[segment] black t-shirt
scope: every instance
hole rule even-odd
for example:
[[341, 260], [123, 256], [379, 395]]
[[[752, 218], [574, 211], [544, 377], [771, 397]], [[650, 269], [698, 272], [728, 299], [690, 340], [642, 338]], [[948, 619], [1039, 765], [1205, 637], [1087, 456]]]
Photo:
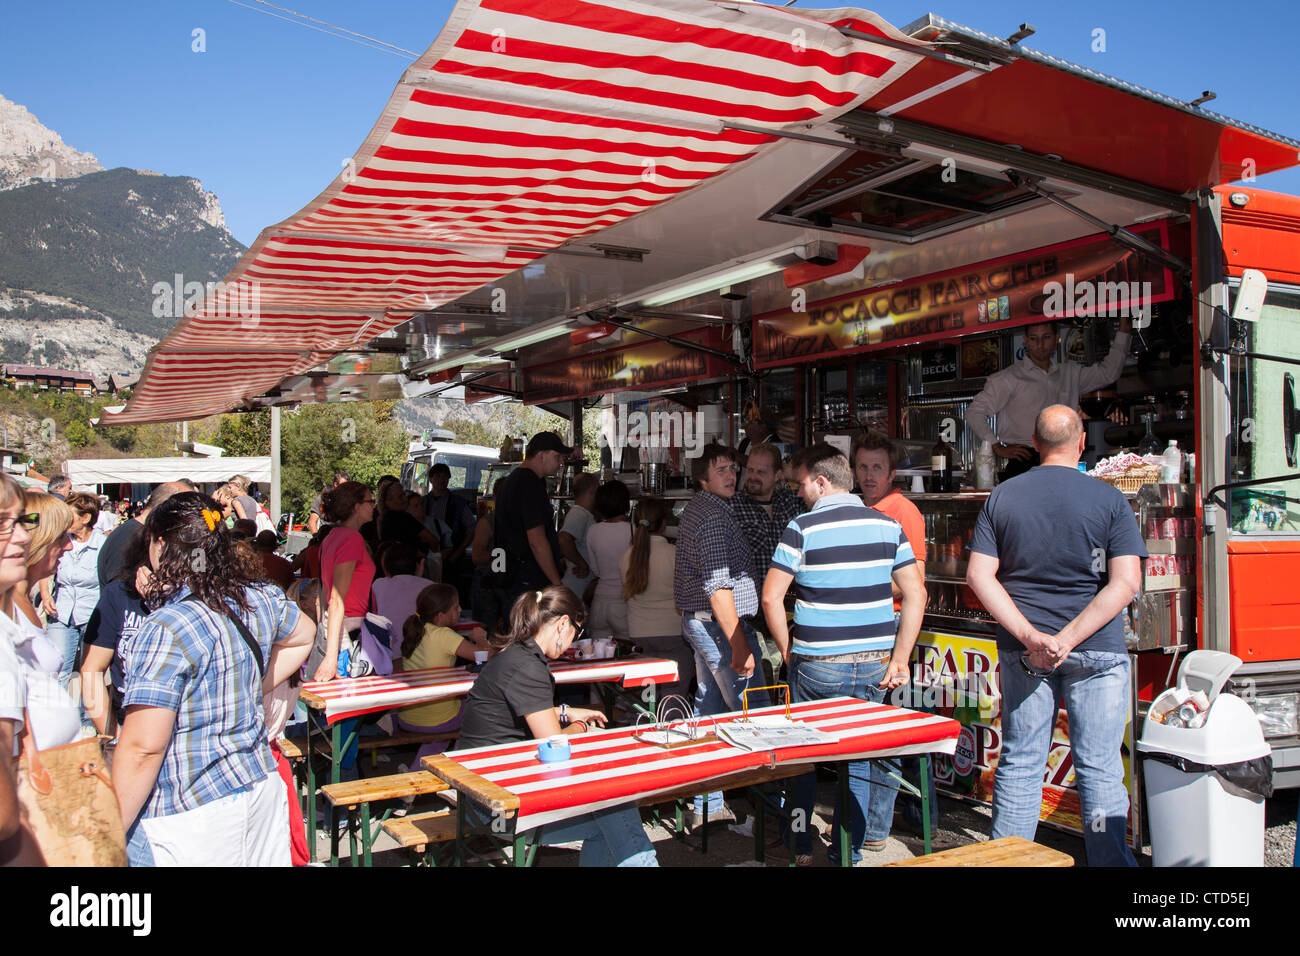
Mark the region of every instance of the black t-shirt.
[[533, 639], [510, 645], [492, 658], [483, 668], [473, 686], [466, 702], [457, 750], [532, 740], [533, 736], [526, 722], [527, 715], [550, 709], [554, 706], [555, 683], [545, 655]]
[[101, 593], [123, 568], [126, 554], [130, 547], [144, 532], [144, 526], [142, 522], [134, 518], [122, 523], [110, 533], [101, 546], [97, 560], [97, 573]]
[[131, 597], [124, 581], [118, 580], [111, 582], [101, 590], [99, 600], [87, 624], [84, 638], [85, 644], [112, 649], [114, 653], [110, 666], [110, 673], [114, 688], [121, 694], [124, 689], [124, 673], [123, 660], [129, 643], [143, 623], [149, 612], [138, 598]]
[[508, 572], [517, 583], [524, 585], [545, 585], [549, 582], [533, 554], [527, 538], [527, 530], [540, 526], [544, 528], [553, 559], [559, 569], [560, 551], [553, 510], [544, 480], [528, 467], [518, 467], [508, 476], [496, 503], [496, 515], [494, 531], [494, 545], [503, 548], [507, 556]]
[[410, 513], [404, 510], [391, 510], [385, 512], [380, 523], [380, 541], [388, 541], [403, 542], [418, 548], [420, 547], [420, 532], [425, 528]]
[[[1064, 466], [1041, 466], [1001, 484], [991, 493], [978, 518], [970, 543], [970, 550], [1000, 559], [996, 576], [1027, 620], [1043, 633], [1056, 634], [1077, 616], [1108, 582], [1107, 563], [1111, 557], [1130, 555], [1148, 557], [1133, 510], [1123, 494], [1112, 485]], [[1078, 650], [1125, 653], [1123, 618], [1120, 614], [1078, 646]], [[997, 637], [999, 649], [1023, 650], [1023, 645], [999, 625]]]

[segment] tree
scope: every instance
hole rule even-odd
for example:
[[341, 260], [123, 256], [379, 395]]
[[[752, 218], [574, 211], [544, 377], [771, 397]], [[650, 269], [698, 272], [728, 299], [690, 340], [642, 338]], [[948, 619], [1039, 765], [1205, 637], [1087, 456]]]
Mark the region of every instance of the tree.
[[64, 436], [71, 448], [78, 449], [86, 447], [90, 442], [92, 437], [90, 427], [85, 420], [78, 418], [72, 418], [65, 427]]
[[306, 514], [312, 500], [340, 471], [373, 488], [380, 477], [389, 474], [398, 475], [407, 455], [407, 434], [393, 417], [394, 402], [362, 402], [358, 403], [307, 405], [284, 415], [282, 422], [281, 457], [282, 462], [281, 479], [282, 509], [299, 514]]
[[255, 412], [226, 414], [221, 416], [214, 438], [214, 444], [224, 449], [226, 454], [233, 457], [255, 457], [270, 455], [271, 417], [271, 409], [263, 409]]

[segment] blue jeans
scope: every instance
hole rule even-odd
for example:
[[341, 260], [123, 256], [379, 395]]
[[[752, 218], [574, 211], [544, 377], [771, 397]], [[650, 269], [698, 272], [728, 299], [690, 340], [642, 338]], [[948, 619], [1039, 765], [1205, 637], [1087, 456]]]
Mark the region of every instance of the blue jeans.
[[[920, 832], [923, 826], [920, 797], [883, 787], [872, 788], [866, 840], [870, 842], [885, 840], [889, 835], [892, 825], [892, 810], [898, 797], [898, 810], [906, 822]], [[886, 702], [922, 713], [934, 714], [938, 712], [933, 704], [924, 702], [929, 688], [910, 687], [906, 686], [893, 692]], [[923, 784], [920, 774], [920, 758], [915, 756], [881, 759], [876, 765], [877, 775], [886, 769], [899, 774], [919, 789]], [[932, 825], [938, 825], [938, 802], [931, 754], [928, 776], [929, 803]]]
[[[742, 709], [742, 693], [751, 686], [760, 687], [764, 684], [761, 666], [762, 654], [757, 635], [750, 623], [742, 618], [741, 622], [756, 668], [750, 678], [743, 678], [731, 667], [732, 653], [731, 643], [715, 620], [698, 620], [693, 613], [684, 613], [682, 617], [683, 636], [694, 652], [697, 683], [694, 705], [696, 716], [708, 716]], [[723, 802], [721, 791], [708, 794], [708, 813], [713, 814], [721, 810]], [[766, 691], [748, 695], [748, 704], [753, 707], [767, 706], [770, 702]], [[704, 812], [703, 799], [696, 797], [695, 812]]]
[[[580, 867], [658, 867], [657, 855], [647, 835], [636, 807], [624, 805], [605, 809], [544, 826], [536, 837], [540, 846], [582, 841], [579, 862]], [[470, 825], [485, 826], [492, 821], [488, 811], [480, 805], [464, 800], [463, 805]]]
[[138, 819], [127, 832], [127, 858], [129, 867], [151, 867], [155, 865], [151, 846]]
[[1038, 825], [1046, 763], [1057, 712], [1062, 702], [1068, 714], [1070, 745], [1080, 802], [1085, 847], [1089, 866], [1137, 866], [1126, 842], [1128, 794], [1124, 785], [1121, 747], [1130, 710], [1130, 662], [1127, 654], [1097, 651], [1073, 651], [1049, 677], [1036, 677], [1024, 671], [1022, 651], [999, 651], [1002, 701], [1002, 746], [995, 774], [991, 839], [1015, 835], [1033, 841]]
[[639, 812], [635, 807], [619, 806], [563, 821], [543, 827], [539, 838], [543, 846], [582, 840], [579, 862], [579, 867], [658, 867], [657, 855], [645, 831]]
[[[67, 690], [71, 678], [77, 669], [80, 658], [84, 634], [86, 625], [68, 625], [53, 619], [46, 622], [46, 634], [48, 639], [63, 651], [63, 659], [58, 675], [58, 680], [62, 689]], [[79, 701], [82, 725], [88, 727], [93, 726], [83, 704]]]
[[76, 671], [80, 654], [85, 625], [69, 625], [53, 619], [47, 622], [45, 630], [48, 639], [63, 651], [63, 660], [57, 678], [62, 688], [67, 689], [70, 679]]
[[[793, 701], [800, 702], [845, 696], [881, 703], [886, 692], [878, 686], [885, 676], [889, 660], [826, 662], [813, 657], [795, 656], [791, 658]], [[872, 760], [847, 761], [839, 770], [849, 774], [849, 805], [852, 863], [860, 860], [860, 849], [869, 830], [887, 833], [892, 820], [895, 791], [891, 790], [873, 802], [873, 793], [891, 785], [887, 778], [873, 768]], [[794, 838], [796, 854], [810, 854], [812, 849], [811, 822], [816, 796], [816, 774], [810, 773], [797, 778], [794, 785], [794, 805], [797, 816]], [[829, 855], [832, 863], [839, 863], [838, 837], [841, 815], [846, 809], [838, 805], [838, 797], [832, 823], [835, 830]], [[881, 785], [872, 787], [873, 775]]]

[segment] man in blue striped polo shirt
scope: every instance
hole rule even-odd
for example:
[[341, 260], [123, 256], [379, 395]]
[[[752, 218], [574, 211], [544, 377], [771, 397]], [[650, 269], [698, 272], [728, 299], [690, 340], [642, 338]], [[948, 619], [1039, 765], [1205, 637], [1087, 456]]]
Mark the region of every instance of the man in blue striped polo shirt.
[[[910, 546], [900, 524], [867, 506], [851, 492], [853, 477], [847, 457], [825, 443], [801, 451], [792, 461], [802, 499], [811, 510], [789, 522], [774, 555], [763, 586], [762, 603], [766, 621], [788, 667], [795, 702], [846, 696], [881, 702], [888, 691], [908, 682], [908, 660], [918, 635], [927, 595]], [[866, 830], [872, 772], [871, 761], [848, 762], [853, 863], [858, 862]], [[795, 781], [794, 847], [800, 865], [812, 863], [809, 824], [815, 800], [815, 774], [808, 774]], [[795, 587], [794, 640], [792, 645], [783, 602], [792, 582]], [[895, 627], [891, 580], [901, 590], [901, 617]], [[832, 863], [839, 863], [837, 844], [829, 852]], [[833, 825], [838, 832], [841, 807], [836, 807]]]

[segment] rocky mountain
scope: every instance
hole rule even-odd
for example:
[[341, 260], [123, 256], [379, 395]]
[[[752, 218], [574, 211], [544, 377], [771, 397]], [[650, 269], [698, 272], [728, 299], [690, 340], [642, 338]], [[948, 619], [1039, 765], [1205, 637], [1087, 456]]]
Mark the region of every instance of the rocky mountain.
[[104, 169], [95, 156], [77, 150], [65, 144], [59, 135], [46, 127], [24, 107], [0, 96], [0, 190], [22, 187], [38, 180], [68, 179]]
[[175, 296], [157, 291], [161, 282], [170, 291], [177, 281], [206, 283], [224, 278], [245, 249], [227, 230], [219, 201], [195, 179], [120, 168], [105, 171], [95, 157], [72, 149], [24, 108], [0, 97], [0, 300], [0, 360], [67, 367], [102, 375], [138, 371], [149, 348], [176, 323]]

